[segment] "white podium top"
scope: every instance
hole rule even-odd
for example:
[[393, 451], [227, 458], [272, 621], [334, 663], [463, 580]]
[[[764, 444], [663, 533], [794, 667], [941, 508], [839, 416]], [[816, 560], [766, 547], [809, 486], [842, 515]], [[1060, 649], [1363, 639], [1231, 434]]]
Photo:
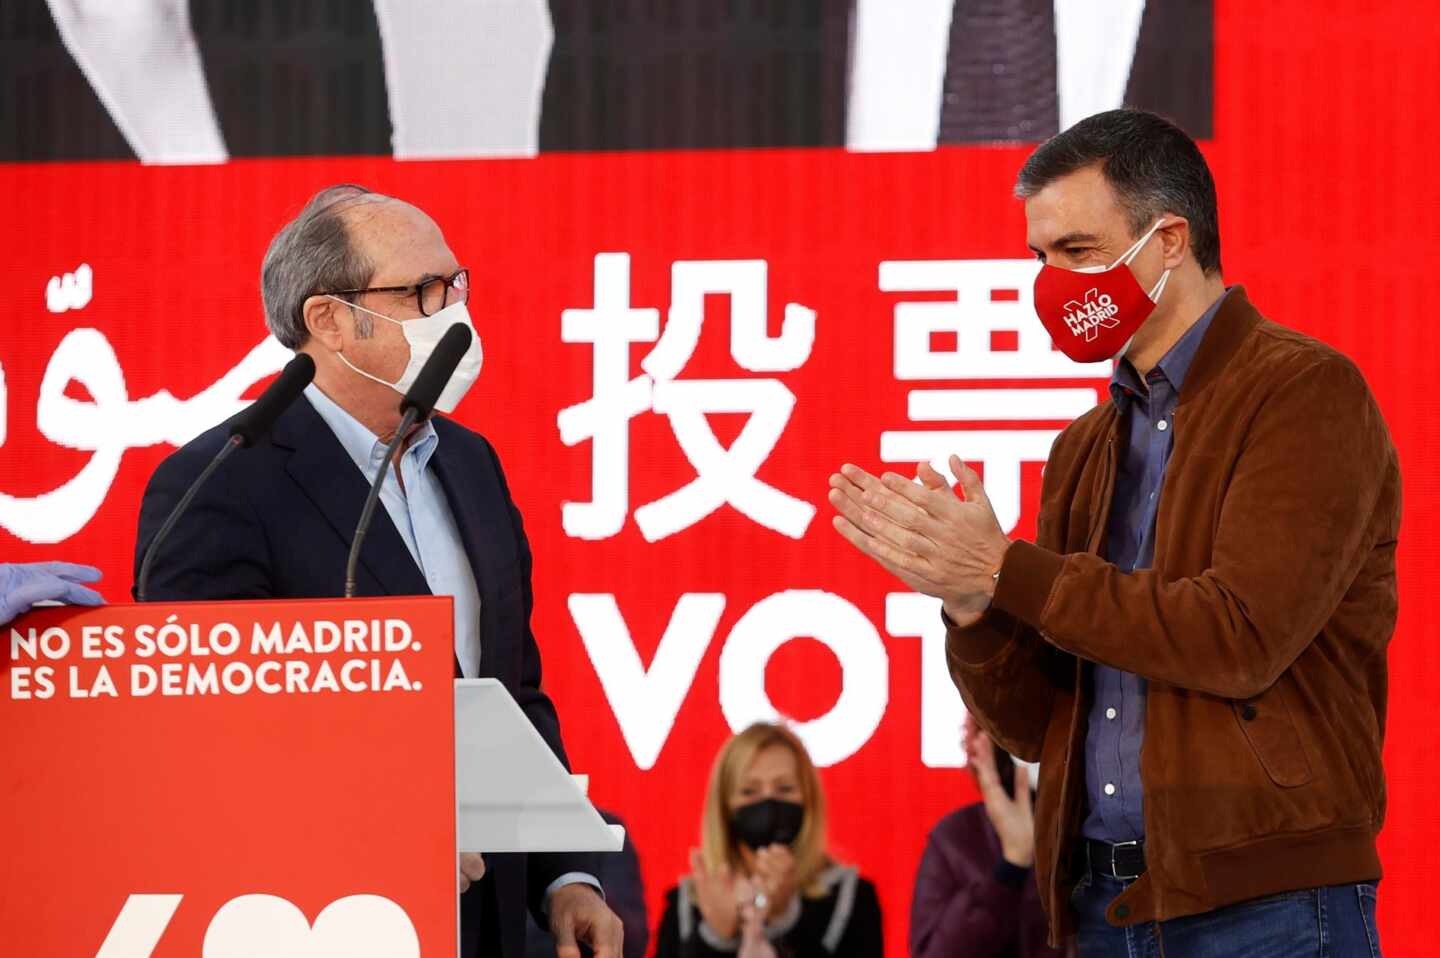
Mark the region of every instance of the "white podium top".
[[500, 682], [495, 679], [460, 679], [455, 681], [457, 837], [459, 852], [507, 852], [620, 851], [624, 840], [624, 828], [607, 824], [588, 801], [583, 777], [569, 774]]

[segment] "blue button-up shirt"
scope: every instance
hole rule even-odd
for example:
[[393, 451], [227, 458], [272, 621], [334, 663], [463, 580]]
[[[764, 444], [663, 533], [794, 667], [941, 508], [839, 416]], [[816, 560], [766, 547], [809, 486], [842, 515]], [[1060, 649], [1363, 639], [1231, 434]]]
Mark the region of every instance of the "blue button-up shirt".
[[[1184, 379], [1216, 312], [1226, 296], [1222, 295], [1141, 381], [1134, 367], [1125, 359], [1118, 361], [1109, 388], [1128, 441], [1119, 460], [1107, 531], [1106, 559], [1127, 573], [1152, 566], [1157, 512], [1166, 469], [1173, 445], [1173, 415]], [[1139, 675], [1096, 664], [1092, 672], [1093, 701], [1089, 713], [1085, 754], [1088, 812], [1081, 831], [1085, 837], [1115, 843], [1145, 838], [1140, 757], [1144, 737], [1147, 681]]]
[[[438, 445], [438, 435], [428, 420], [416, 431], [397, 464], [393, 464], [381, 487], [380, 501], [434, 595], [453, 596], [455, 654], [465, 677], [478, 677], [481, 651], [480, 620], [481, 598], [457, 524], [437, 476], [427, 467]], [[374, 482], [387, 444], [311, 383], [305, 390], [306, 396], [360, 470], [368, 484]], [[403, 480], [403, 490], [394, 473], [397, 467]]]

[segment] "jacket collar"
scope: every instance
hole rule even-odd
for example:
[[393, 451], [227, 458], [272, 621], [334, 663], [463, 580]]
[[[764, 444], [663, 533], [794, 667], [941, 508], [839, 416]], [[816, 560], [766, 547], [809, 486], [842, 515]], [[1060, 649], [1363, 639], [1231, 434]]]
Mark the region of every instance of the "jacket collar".
[[[344, 447], [308, 400], [302, 396], [277, 420], [271, 434], [272, 445], [292, 451], [285, 469], [349, 548], [369, 490], [368, 483]], [[377, 507], [361, 550], [360, 564], [377, 581], [384, 595], [430, 595], [428, 585], [383, 506]], [[336, 595], [344, 594], [344, 567], [335, 570]], [[366, 592], [362, 576], [359, 588]]]
[[1191, 326], [1147, 374], [1143, 383], [1133, 365], [1124, 357], [1115, 362], [1115, 369], [1110, 381], [1110, 393], [1119, 408], [1126, 409], [1134, 397], [1150, 392], [1155, 382], [1163, 380], [1176, 392], [1183, 391], [1188, 372], [1216, 314], [1222, 307], [1231, 290], [1226, 289], [1205, 311], [1197, 322]]
[[1221, 373], [1244, 342], [1264, 318], [1250, 302], [1243, 286], [1236, 285], [1229, 290], [1214, 317], [1186, 374], [1177, 405], [1182, 407], [1205, 392]]

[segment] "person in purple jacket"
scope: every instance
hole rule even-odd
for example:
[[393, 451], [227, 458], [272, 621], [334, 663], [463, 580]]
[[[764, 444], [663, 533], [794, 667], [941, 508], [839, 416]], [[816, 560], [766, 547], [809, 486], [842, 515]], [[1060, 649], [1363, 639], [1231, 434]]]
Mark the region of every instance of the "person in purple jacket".
[[967, 715], [963, 731], [968, 764], [980, 790], [982, 801], [967, 805], [941, 819], [932, 829], [917, 873], [911, 910], [910, 954], [916, 958], [1049, 958], [1065, 954], [1047, 947], [1047, 927], [1032, 870], [1035, 849], [1031, 783], [1027, 768], [1017, 769], [1010, 756], [993, 745], [988, 736]]

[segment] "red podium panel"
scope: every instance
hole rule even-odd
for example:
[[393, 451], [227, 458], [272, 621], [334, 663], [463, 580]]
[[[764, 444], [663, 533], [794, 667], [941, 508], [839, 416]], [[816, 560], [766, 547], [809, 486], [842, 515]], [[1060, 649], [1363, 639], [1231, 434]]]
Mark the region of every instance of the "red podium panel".
[[426, 597], [317, 601], [148, 604], [39, 610], [1, 629], [0, 669], [0, 805], [6, 819], [0, 871], [0, 952], [17, 955], [224, 958], [231, 956], [453, 956], [457, 923], [451, 599]]

